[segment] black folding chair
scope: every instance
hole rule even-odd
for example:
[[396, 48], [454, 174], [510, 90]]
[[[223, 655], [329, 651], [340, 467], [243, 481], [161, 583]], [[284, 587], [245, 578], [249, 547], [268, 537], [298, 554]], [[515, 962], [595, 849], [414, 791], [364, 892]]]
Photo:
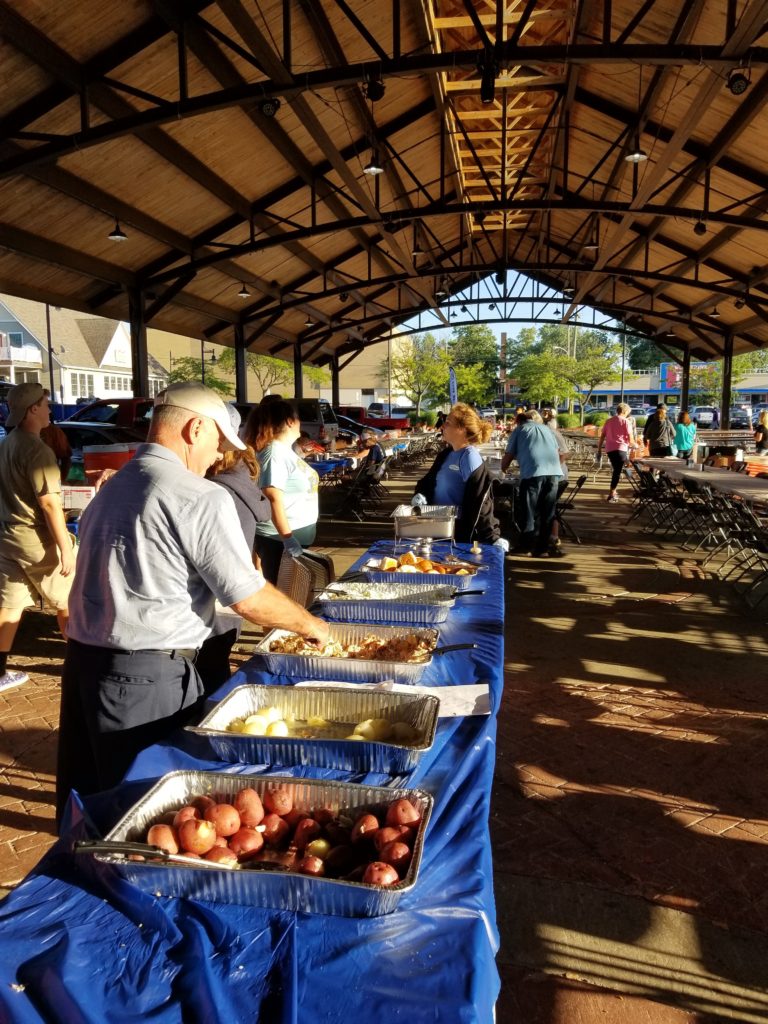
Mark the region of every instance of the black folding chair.
[[563, 494], [561, 498], [556, 504], [555, 519], [559, 524], [564, 534], [568, 536], [578, 544], [581, 544], [581, 540], [575, 530], [565, 519], [565, 515], [573, 509], [576, 497], [587, 481], [587, 474], [584, 474], [579, 477], [574, 485], [569, 492]]

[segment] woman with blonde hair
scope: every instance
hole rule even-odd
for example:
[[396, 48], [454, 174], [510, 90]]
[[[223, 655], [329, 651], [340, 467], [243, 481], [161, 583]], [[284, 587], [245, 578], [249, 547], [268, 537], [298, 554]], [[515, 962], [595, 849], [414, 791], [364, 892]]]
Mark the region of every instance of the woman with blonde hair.
[[457, 403], [452, 407], [443, 424], [442, 431], [447, 447], [439, 453], [429, 471], [417, 484], [413, 504], [452, 505], [458, 507], [455, 535], [457, 541], [468, 542], [474, 539], [491, 545], [500, 538], [499, 524], [494, 514], [491, 487], [492, 482], [485, 464], [476, 446], [489, 440], [493, 429], [489, 422], [480, 418], [476, 411], [464, 403]]

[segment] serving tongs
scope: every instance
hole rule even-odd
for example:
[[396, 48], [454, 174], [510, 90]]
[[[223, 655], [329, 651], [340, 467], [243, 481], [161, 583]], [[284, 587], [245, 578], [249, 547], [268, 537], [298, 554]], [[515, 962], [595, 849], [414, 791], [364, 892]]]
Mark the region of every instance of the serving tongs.
[[248, 860], [241, 863], [230, 864], [210, 861], [181, 854], [173, 854], [159, 847], [141, 842], [98, 840], [80, 840], [75, 842], [73, 850], [77, 854], [107, 854], [130, 859], [142, 858], [147, 861], [159, 861], [163, 863], [207, 869], [251, 869], [269, 871], [288, 871], [285, 865], [272, 861], [260, 861]]

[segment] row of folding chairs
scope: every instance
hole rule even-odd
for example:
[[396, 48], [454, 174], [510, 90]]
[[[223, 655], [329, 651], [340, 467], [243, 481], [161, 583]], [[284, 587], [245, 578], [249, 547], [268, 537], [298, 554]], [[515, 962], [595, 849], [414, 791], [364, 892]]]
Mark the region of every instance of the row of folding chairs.
[[768, 518], [739, 498], [713, 491], [704, 481], [683, 480], [679, 484], [664, 475], [656, 477], [651, 471], [638, 468], [636, 473], [628, 478], [634, 490], [632, 510], [627, 523], [643, 519], [644, 531], [663, 539], [672, 538], [686, 550], [707, 553], [700, 566], [712, 571], [717, 578], [732, 585], [751, 607], [756, 607], [768, 598]]

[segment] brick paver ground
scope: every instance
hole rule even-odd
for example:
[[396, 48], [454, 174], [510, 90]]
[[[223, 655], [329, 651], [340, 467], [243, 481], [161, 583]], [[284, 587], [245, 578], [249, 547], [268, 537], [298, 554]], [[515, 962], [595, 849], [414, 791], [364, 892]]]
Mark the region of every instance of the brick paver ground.
[[[768, 934], [768, 807], [765, 800], [768, 722], [765, 625], [755, 614], [749, 615], [728, 590], [698, 570], [698, 558], [625, 526], [627, 505], [605, 506], [600, 489], [590, 483], [574, 520], [586, 540], [583, 546], [570, 545], [564, 560], [508, 559], [507, 577], [506, 682], [499, 724], [497, 773], [491, 824], [497, 883], [522, 877], [590, 887], [647, 905], [685, 910], [696, 920]], [[53, 841], [53, 792], [59, 676], [63, 647], [50, 616], [35, 612], [25, 618], [11, 663], [30, 672], [29, 684], [0, 695], [0, 887], [15, 886]], [[498, 1021], [535, 1023], [614, 1021], [684, 1024], [713, 1019], [643, 998], [597, 988], [550, 966], [545, 974], [521, 966], [520, 950], [502, 947], [498, 958], [504, 983]], [[391, 523], [365, 526], [323, 525], [319, 540], [334, 552], [341, 569], [376, 536], [390, 533]], [[501, 899], [497, 908], [500, 922], [516, 910]], [[408, 481], [391, 481], [392, 490], [407, 491]], [[237, 657], [247, 657], [247, 635]]]

